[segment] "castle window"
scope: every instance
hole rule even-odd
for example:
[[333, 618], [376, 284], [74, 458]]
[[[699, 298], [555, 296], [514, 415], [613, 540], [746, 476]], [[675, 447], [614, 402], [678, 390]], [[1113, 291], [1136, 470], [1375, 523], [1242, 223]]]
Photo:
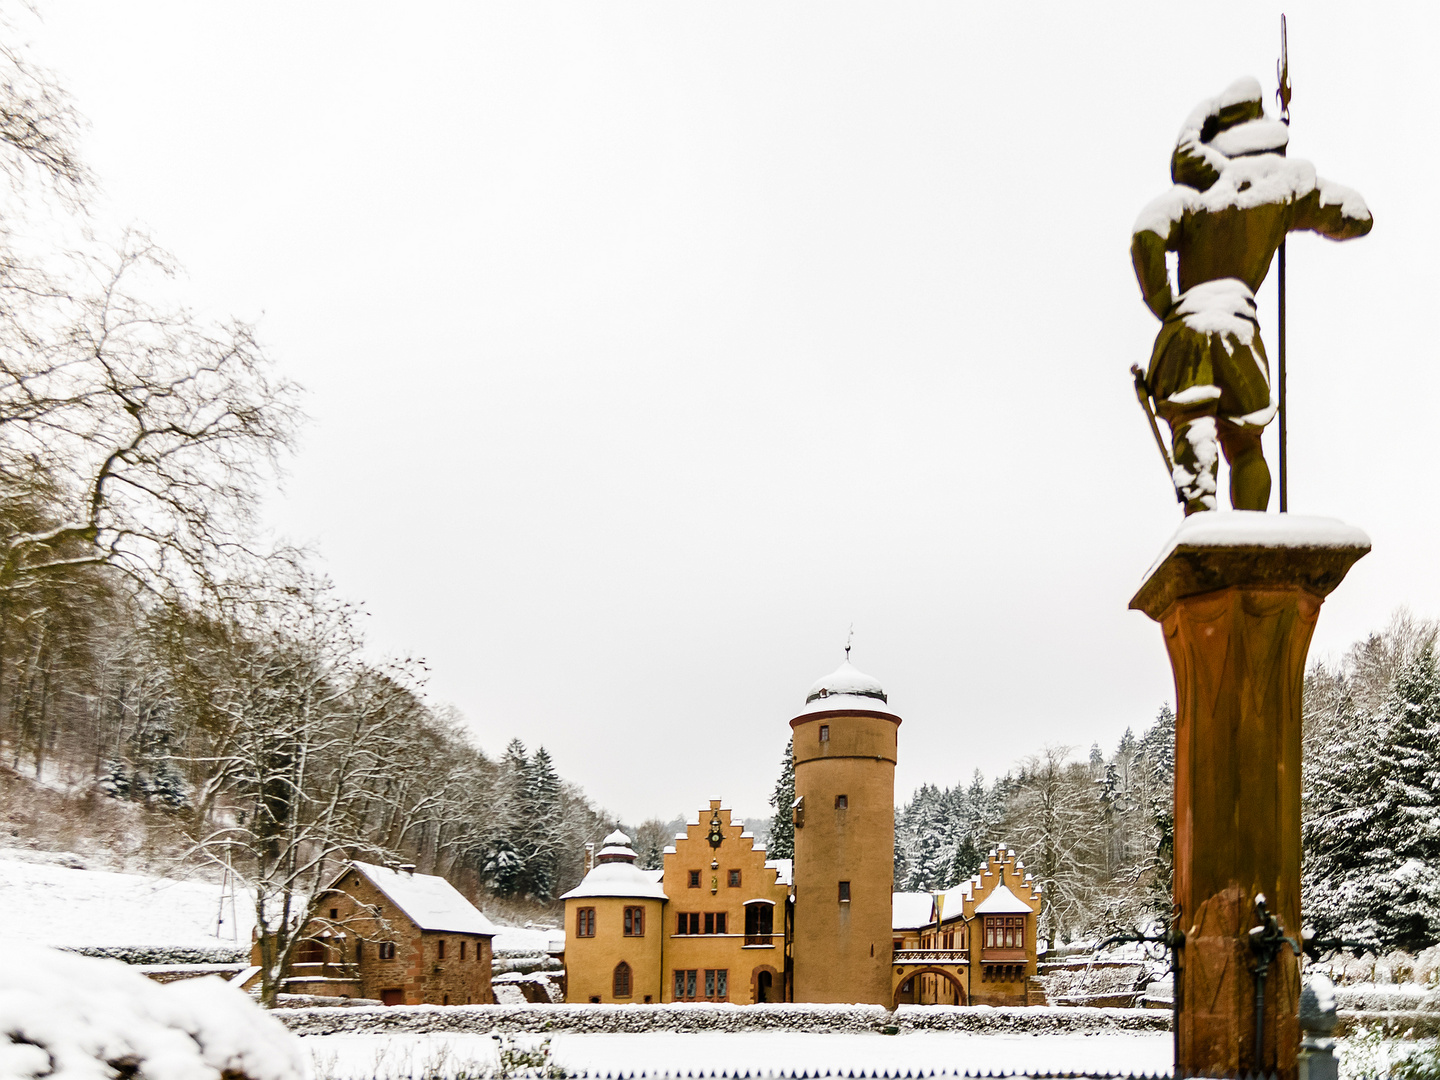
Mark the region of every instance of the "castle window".
[[623, 917], [624, 937], [644, 937], [644, 907], [624, 907]]
[[613, 979], [613, 996], [617, 998], [627, 998], [631, 996], [631, 969], [626, 962], [622, 961], [614, 968]]
[[830, 739], [830, 730], [829, 725], [821, 725], [819, 731], [819, 741], [822, 743], [827, 743]]
[[724, 1001], [728, 999], [728, 969], [705, 969], [705, 999], [715, 1001]]
[[745, 945], [768, 946], [772, 945], [774, 908], [772, 904], [761, 902], [751, 902], [745, 906]]
[[339, 913], [337, 908], [330, 908], [329, 911], [329, 919], [333, 921], [338, 921]]
[[394, 960], [396, 953], [396, 946], [394, 942], [381, 942], [378, 946], [378, 958], [381, 960]]
[[363, 950], [363, 942], [357, 939], [355, 949], [355, 960], [357, 964], [361, 962]]
[[437, 959], [444, 960], [446, 955], [446, 942], [443, 938], [437, 941]]
[[728, 887], [740, 887], [741, 883], [741, 871], [737, 869], [732, 869], [728, 871]]
[[679, 1001], [696, 1000], [697, 980], [697, 969], [675, 969], [674, 974], [674, 988], [673, 999]]
[[848, 796], [844, 794], [836, 795], [835, 802], [835, 808], [841, 810], [848, 809]]
[[690, 870], [688, 873], [688, 888], [700, 888], [700, 870]]
[[460, 961], [464, 961], [466, 958], [466, 942], [462, 940], [459, 946], [459, 957]]
[[698, 934], [700, 930], [700, 914], [696, 912], [682, 912], [677, 914], [677, 935]]
[[727, 934], [727, 912], [704, 913], [704, 934]]
[[576, 937], [587, 938], [595, 936], [595, 909], [591, 907], [582, 907], [576, 909]]
[[840, 881], [838, 889], [838, 898], [840, 902], [849, 902], [851, 899], [850, 881]]

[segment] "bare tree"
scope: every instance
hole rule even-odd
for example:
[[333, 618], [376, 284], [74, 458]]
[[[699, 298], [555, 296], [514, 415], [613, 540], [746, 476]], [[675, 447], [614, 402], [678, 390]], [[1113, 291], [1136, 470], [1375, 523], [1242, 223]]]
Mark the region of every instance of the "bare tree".
[[1052, 939], [1089, 926], [1095, 884], [1104, 865], [1104, 834], [1097, 826], [1101, 819], [1098, 790], [1087, 765], [1072, 760], [1073, 747], [1052, 745], [1025, 759], [1012, 788], [1004, 826], [1006, 837], [1023, 856], [1027, 869], [1044, 885], [1046, 902], [1042, 914], [1042, 931]]

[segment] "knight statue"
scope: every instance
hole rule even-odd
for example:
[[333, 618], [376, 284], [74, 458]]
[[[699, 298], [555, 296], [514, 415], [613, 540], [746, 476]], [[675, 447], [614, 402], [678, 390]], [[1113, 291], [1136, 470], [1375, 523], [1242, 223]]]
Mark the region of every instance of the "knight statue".
[[[1195, 108], [1181, 130], [1171, 160], [1172, 187], [1143, 210], [1134, 226], [1131, 248], [1134, 269], [1146, 304], [1163, 323], [1142, 381], [1157, 414], [1169, 424], [1172, 437], [1172, 477], [1187, 514], [1217, 508], [1218, 455], [1223, 452], [1230, 468], [1232, 508], [1263, 511], [1268, 507], [1272, 477], [1262, 454], [1261, 433], [1277, 412], [1277, 400], [1259, 330], [1255, 297], [1279, 246], [1290, 231], [1309, 230], [1338, 241], [1363, 236], [1372, 229], [1372, 217], [1359, 193], [1318, 178], [1310, 162], [1285, 157], [1289, 129], [1283, 122], [1265, 116], [1259, 82], [1246, 77]], [[1173, 292], [1166, 260], [1168, 251], [1177, 254], [1178, 296]]]

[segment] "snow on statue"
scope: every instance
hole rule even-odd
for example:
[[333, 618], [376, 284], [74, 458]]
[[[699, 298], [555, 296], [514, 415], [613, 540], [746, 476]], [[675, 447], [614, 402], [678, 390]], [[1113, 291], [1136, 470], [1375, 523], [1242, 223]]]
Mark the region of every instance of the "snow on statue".
[[[1260, 83], [1247, 77], [1196, 107], [1182, 128], [1171, 161], [1172, 188], [1145, 208], [1134, 226], [1131, 249], [1135, 272], [1147, 305], [1163, 323], [1144, 380], [1158, 415], [1170, 424], [1173, 444], [1173, 479], [1189, 513], [1216, 508], [1218, 457], [1222, 449], [1231, 468], [1231, 504], [1235, 509], [1266, 510], [1272, 481], [1261, 448], [1261, 433], [1278, 409], [1258, 325], [1255, 295], [1268, 272], [1274, 254], [1289, 231], [1309, 230], [1338, 241], [1366, 235], [1374, 222], [1358, 193], [1317, 177], [1311, 163], [1284, 157], [1289, 128], [1264, 114]], [[1165, 253], [1177, 252], [1179, 296], [1172, 294]]]

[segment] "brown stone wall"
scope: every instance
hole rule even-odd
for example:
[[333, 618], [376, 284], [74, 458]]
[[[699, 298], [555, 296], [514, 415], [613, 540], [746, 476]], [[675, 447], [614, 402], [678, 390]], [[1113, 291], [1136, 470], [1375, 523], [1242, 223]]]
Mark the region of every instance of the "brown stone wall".
[[[327, 975], [357, 975], [362, 997], [384, 1000], [385, 991], [399, 991], [401, 1004], [448, 1004], [490, 1003], [494, 1000], [490, 985], [492, 956], [489, 938], [482, 936], [418, 931], [410, 920], [359, 872], [352, 870], [321, 901], [318, 911], [320, 918], [312, 925], [317, 933], [328, 932], [329, 960], [337, 967]], [[387, 961], [380, 958], [380, 943], [394, 942], [395, 956]], [[438, 959], [438, 941], [446, 941], [446, 959]], [[319, 974], [308, 967], [302, 969], [292, 968], [292, 975]], [[460, 941], [466, 942], [465, 961], [459, 959]], [[353, 992], [350, 984], [334, 992]], [[337, 911], [335, 920], [328, 918], [331, 910]], [[327, 991], [311, 989], [305, 992], [322, 993]]]

